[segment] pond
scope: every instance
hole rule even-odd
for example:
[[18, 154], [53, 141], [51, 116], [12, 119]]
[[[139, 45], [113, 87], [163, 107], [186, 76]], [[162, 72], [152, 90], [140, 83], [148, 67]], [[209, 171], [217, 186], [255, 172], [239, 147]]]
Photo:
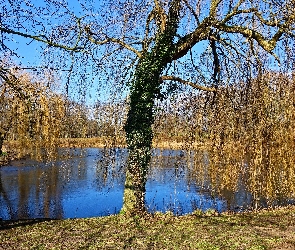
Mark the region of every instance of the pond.
[[[123, 203], [123, 196], [125, 177], [125, 166], [128, 153], [126, 149], [117, 148], [113, 149], [85, 148], [87, 149], [59, 149], [59, 157], [56, 161], [48, 163], [39, 163], [29, 159], [16, 161], [7, 166], [0, 168], [0, 218], [5, 220], [35, 218], [80, 218], [101, 216], [119, 213]], [[206, 176], [206, 167], [208, 163], [208, 157], [205, 152], [200, 152], [177, 150], [164, 150], [154, 149], [146, 187], [146, 206], [149, 212], [162, 211], [160, 212], [171, 211], [177, 215], [189, 213], [197, 209], [203, 210], [214, 209], [220, 212], [229, 210], [240, 211], [253, 207], [253, 196], [247, 189], [243, 181], [239, 181], [237, 188], [233, 190], [224, 189], [218, 193], [214, 192], [210, 181]], [[196, 157], [203, 163], [203, 170], [201, 175], [195, 171]], [[265, 206], [262, 200], [259, 205]], [[287, 204], [293, 201], [288, 199]]]

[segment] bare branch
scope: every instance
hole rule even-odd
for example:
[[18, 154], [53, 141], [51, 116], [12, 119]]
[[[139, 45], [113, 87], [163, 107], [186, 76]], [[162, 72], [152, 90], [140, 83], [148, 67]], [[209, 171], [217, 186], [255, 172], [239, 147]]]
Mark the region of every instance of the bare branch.
[[200, 25], [200, 21], [198, 15], [197, 14], [192, 7], [188, 2], [187, 0], [184, 0], [185, 3], [188, 9], [189, 9], [196, 20], [197, 24]]
[[65, 45], [59, 44], [52, 41], [45, 36], [43, 35], [32, 35], [17, 31], [7, 28], [0, 26], [0, 31], [9, 34], [13, 34], [21, 36], [26, 38], [30, 38], [34, 40], [42, 42], [49, 45], [50, 46], [65, 49], [65, 50], [78, 52], [82, 50], [83, 48], [78, 46], [79, 41], [80, 39], [80, 35], [78, 35], [77, 40], [74, 46], [70, 47]]
[[212, 0], [211, 3], [210, 7], [210, 11], [209, 15], [212, 17], [215, 17], [217, 12], [218, 5], [223, 1], [221, 0]]
[[229, 21], [235, 16], [242, 14], [251, 13], [253, 13], [258, 10], [255, 8], [249, 8], [251, 9], [246, 9], [238, 10], [236, 9], [230, 13], [226, 15], [226, 16], [221, 22], [221, 24], [224, 24]]
[[239, 0], [237, 4], [233, 7], [232, 12], [236, 12], [241, 5], [241, 4], [245, 2], [245, 0]]
[[211, 28], [210, 22], [209, 19], [205, 19], [196, 29], [196, 30], [180, 38], [178, 42], [175, 45], [175, 52], [173, 57], [172, 60], [176, 60], [180, 58], [186, 54], [193, 46], [199, 42], [207, 39], [209, 35]]
[[194, 88], [197, 89], [210, 92], [215, 92], [218, 90], [215, 88], [211, 88], [202, 86], [189, 81], [184, 80], [178, 77], [172, 76], [161, 76], [160, 79], [161, 81], [168, 80], [173, 81], [177, 81], [184, 84], [189, 85]]
[[[178, 42], [175, 45], [175, 53], [171, 60], [176, 60], [180, 58], [186, 54], [194, 45], [203, 40], [208, 40], [212, 27], [216, 28], [217, 30], [229, 33], [235, 33], [240, 34], [249, 39], [253, 39], [266, 51], [276, 58], [277, 62], [280, 59], [273, 53], [274, 47], [275, 49], [277, 43], [284, 34], [288, 34], [291, 36], [290, 30], [291, 24], [293, 24], [295, 19], [292, 15], [287, 18], [283, 24], [279, 24], [274, 21], [268, 21], [263, 18], [256, 8], [252, 8], [241, 10], [239, 10], [240, 5], [244, 2], [244, 0], [240, 0], [234, 7], [230, 13], [226, 15], [226, 16], [222, 21], [218, 21], [215, 17], [218, 6], [221, 2], [220, 0], [216, 0], [211, 2], [210, 11], [210, 16], [204, 19], [198, 26], [194, 31], [180, 38]], [[242, 26], [234, 25], [227, 25], [225, 24], [235, 16], [243, 13], [252, 13], [257, 16], [260, 21], [265, 25], [273, 27], [278, 27], [278, 29], [271, 39], [267, 39], [259, 32], [257, 30]]]
[[103, 45], [109, 43], [113, 43], [118, 44], [127, 49], [133, 52], [140, 58], [142, 57], [142, 54], [137, 50], [128, 44], [123, 41], [119, 39], [107, 37], [106, 39], [102, 41], [98, 41], [96, 40], [92, 37], [92, 33], [88, 33], [88, 40], [97, 45]]
[[[260, 22], [268, 26], [281, 28], [285, 27], [286, 28], [292, 23], [294, 23], [295, 17], [294, 13], [291, 14], [284, 18], [280, 20], [277, 19], [269, 20], [264, 19], [261, 13], [257, 10], [255, 11], [254, 12], [255, 16], [259, 19]], [[280, 22], [280, 21], [285, 21], [282, 25]]]
[[230, 26], [223, 24], [219, 25], [219, 23], [217, 26], [219, 30], [229, 33], [237, 33], [242, 35], [247, 38], [256, 40], [261, 47], [266, 51], [269, 53], [272, 53], [272, 51], [283, 34], [284, 34], [285, 30], [283, 27], [279, 29], [272, 39], [267, 39], [262, 35], [258, 32], [252, 29], [241, 26]]

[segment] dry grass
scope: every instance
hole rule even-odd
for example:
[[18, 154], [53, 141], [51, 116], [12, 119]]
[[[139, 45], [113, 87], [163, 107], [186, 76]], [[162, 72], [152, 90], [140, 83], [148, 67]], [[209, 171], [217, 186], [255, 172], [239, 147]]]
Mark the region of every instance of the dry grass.
[[143, 218], [137, 217], [127, 218], [122, 215], [95, 218], [45, 221], [41, 222], [34, 221], [28, 222], [24, 221], [16, 222], [2, 222], [2, 229], [0, 233], [0, 249], [207, 249], [295, 249], [295, 207], [288, 207], [272, 210], [234, 214], [218, 214], [211, 213], [205, 214], [196, 212], [195, 214], [176, 217], [169, 214], [161, 214], [149, 215]]

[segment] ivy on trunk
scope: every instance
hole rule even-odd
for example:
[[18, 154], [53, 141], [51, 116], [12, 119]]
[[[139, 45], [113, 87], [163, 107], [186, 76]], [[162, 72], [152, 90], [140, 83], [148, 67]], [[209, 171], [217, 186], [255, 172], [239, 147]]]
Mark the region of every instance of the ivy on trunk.
[[155, 99], [160, 91], [160, 77], [162, 72], [172, 57], [175, 51], [173, 40], [176, 35], [179, 17], [180, 1], [173, 1], [170, 10], [168, 17], [168, 21], [164, 30], [159, 36], [153, 49], [142, 56], [136, 68], [133, 81], [131, 86], [130, 107], [127, 120], [125, 127], [127, 142], [129, 153], [127, 165], [125, 186], [124, 195], [124, 202], [122, 212], [129, 214], [139, 214], [145, 212], [145, 189], [148, 167], [150, 162], [153, 136], [152, 127], [154, 120], [153, 108]]

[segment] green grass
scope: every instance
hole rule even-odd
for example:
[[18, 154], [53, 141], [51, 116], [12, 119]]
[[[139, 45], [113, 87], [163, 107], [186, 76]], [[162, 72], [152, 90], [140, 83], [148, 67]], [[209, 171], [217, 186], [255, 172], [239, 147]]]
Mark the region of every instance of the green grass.
[[197, 213], [190, 215], [176, 217], [170, 214], [162, 214], [148, 215], [144, 217], [138, 217], [128, 218], [123, 215], [83, 219], [39, 221], [2, 222], [2, 228], [0, 232], [0, 249], [207, 249], [295, 249], [295, 207], [291, 207], [238, 214], [205, 214]]

